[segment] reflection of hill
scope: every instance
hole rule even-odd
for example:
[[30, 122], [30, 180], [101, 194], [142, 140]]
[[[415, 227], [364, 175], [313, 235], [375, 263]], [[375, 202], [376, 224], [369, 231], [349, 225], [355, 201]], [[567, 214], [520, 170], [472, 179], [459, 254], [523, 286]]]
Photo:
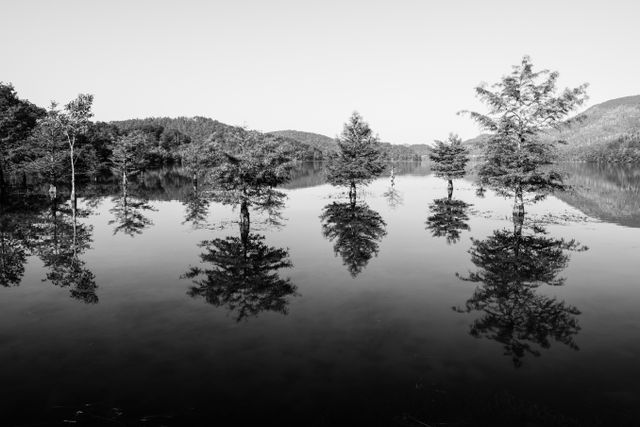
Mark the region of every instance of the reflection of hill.
[[600, 220], [630, 227], [640, 227], [640, 168], [628, 165], [596, 164], [580, 163], [578, 164], [566, 164], [563, 168], [569, 175], [567, 182], [574, 188], [570, 191], [556, 195], [559, 199], [578, 209], [587, 215]]
[[[301, 164], [292, 171], [292, 180], [281, 187], [291, 189], [305, 188], [322, 185], [327, 182], [324, 171], [324, 163], [320, 162], [309, 162]], [[406, 161], [389, 163], [393, 165], [395, 176], [407, 175], [414, 176], [428, 176], [431, 172], [429, 162], [423, 162]]]

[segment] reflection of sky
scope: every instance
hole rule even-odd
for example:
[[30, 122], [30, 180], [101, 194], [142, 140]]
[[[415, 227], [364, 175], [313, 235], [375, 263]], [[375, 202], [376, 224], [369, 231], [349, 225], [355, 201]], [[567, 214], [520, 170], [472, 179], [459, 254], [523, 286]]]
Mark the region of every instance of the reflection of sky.
[[[180, 401], [206, 385], [214, 394], [225, 390], [232, 396], [281, 389], [281, 403], [331, 392], [337, 402], [352, 392], [386, 384], [378, 399], [394, 399], [394, 393], [421, 382], [444, 382], [453, 388], [505, 385], [533, 397], [574, 399], [579, 407], [583, 393], [625, 392], [638, 398], [640, 389], [627, 378], [638, 378], [640, 315], [637, 310], [640, 289], [637, 285], [640, 229], [590, 221], [565, 225], [549, 225], [546, 230], [555, 238], [575, 239], [589, 247], [589, 251], [571, 254], [564, 287], [540, 289], [536, 292], [554, 295], [581, 310], [577, 352], [555, 343], [538, 358], [525, 357], [524, 366], [516, 372], [496, 341], [474, 339], [467, 334], [474, 314], [456, 314], [450, 307], [463, 305], [473, 292], [473, 284], [460, 281], [454, 275], [475, 269], [469, 259], [470, 237], [484, 238], [497, 228], [510, 228], [511, 201], [495, 197], [488, 191], [485, 199], [478, 199], [470, 182], [458, 181], [453, 196], [473, 204], [469, 224], [472, 232], [463, 231], [460, 242], [451, 246], [424, 229], [430, 201], [446, 196], [446, 183], [431, 176], [397, 176], [395, 186], [404, 195], [404, 205], [391, 210], [382, 195], [389, 187], [388, 177], [378, 180], [365, 191], [364, 200], [385, 219], [387, 234], [380, 243], [380, 251], [357, 278], [352, 278], [329, 241], [322, 237], [319, 217], [323, 207], [341, 195], [339, 190], [326, 185], [290, 190], [283, 215], [287, 219], [283, 228], [260, 227], [269, 246], [289, 248], [294, 268], [279, 272], [297, 285], [299, 296], [291, 299], [288, 316], [267, 312], [239, 324], [226, 311], [185, 295], [190, 281], [178, 279], [190, 266], [199, 263], [200, 240], [239, 235], [237, 224], [215, 227], [236, 219], [239, 211], [212, 203], [209, 213], [210, 229], [193, 230], [189, 224], [182, 225], [185, 207], [177, 201], [150, 201], [157, 211], [147, 212], [154, 225], [138, 236], [113, 235], [109, 220], [112, 200], [106, 199], [88, 220], [94, 227], [94, 243], [83, 257], [96, 277], [100, 304], [90, 307], [69, 299], [66, 291], [41, 282], [45, 274], [38, 259], [31, 258], [23, 282], [18, 288], [1, 289], [0, 308], [0, 375], [15, 394], [35, 392], [36, 401], [50, 394], [62, 399], [70, 396], [72, 387], [98, 397], [117, 388], [125, 400], [154, 389], [161, 396]], [[580, 212], [554, 197], [528, 209], [529, 218], [552, 212], [580, 216]], [[99, 380], [89, 385], [81, 380], [100, 371]], [[550, 391], [549, 380], [559, 385]], [[258, 214], [251, 221], [260, 224]]]

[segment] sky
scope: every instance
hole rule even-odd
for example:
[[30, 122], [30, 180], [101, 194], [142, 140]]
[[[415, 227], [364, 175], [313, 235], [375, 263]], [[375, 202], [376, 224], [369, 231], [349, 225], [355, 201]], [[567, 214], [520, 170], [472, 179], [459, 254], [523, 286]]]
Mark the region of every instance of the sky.
[[495, 83], [526, 55], [530, 55], [536, 67], [560, 71], [560, 87], [589, 83], [589, 100], [585, 107], [614, 98], [640, 94], [640, 57], [638, 53], [640, 4], [638, 0], [581, 1], [567, 0], [446, 0], [339, 0], [124, 0], [0, 0], [0, 81], [13, 83], [20, 97], [45, 107], [52, 99], [64, 103], [81, 93], [94, 93], [95, 120], [105, 121], [156, 116], [204, 116], [262, 131], [293, 129], [337, 136], [353, 110], [360, 112], [381, 140], [396, 143], [431, 143], [453, 132], [466, 139], [476, 136], [480, 130], [469, 118], [455, 114], [460, 110], [484, 110], [473, 90], [480, 82]]

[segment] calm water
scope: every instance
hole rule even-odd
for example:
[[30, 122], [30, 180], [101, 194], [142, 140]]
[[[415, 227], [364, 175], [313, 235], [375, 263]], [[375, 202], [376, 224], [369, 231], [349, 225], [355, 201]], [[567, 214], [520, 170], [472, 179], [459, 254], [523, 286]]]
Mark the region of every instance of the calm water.
[[[468, 180], [457, 181], [452, 200], [447, 200], [446, 182], [431, 176], [427, 166], [405, 165], [397, 169], [394, 186], [386, 175], [359, 194], [359, 204], [351, 206], [343, 192], [324, 183], [320, 165], [306, 165], [284, 189], [287, 197], [280, 212], [250, 211], [250, 232], [238, 225], [239, 210], [194, 197], [192, 184], [172, 172], [149, 173], [130, 186], [125, 207], [117, 185], [92, 185], [81, 192], [75, 237], [81, 248], [75, 256], [64, 255], [64, 242], [72, 238], [70, 212], [61, 206], [56, 212], [39, 200], [24, 214], [13, 210], [3, 216], [4, 285], [0, 290], [0, 407], [9, 424], [27, 425], [71, 421], [89, 424], [240, 424], [245, 423], [313, 425], [473, 425], [477, 424], [578, 425], [640, 425], [640, 169], [579, 164], [566, 166], [575, 190], [530, 207], [520, 236], [510, 217], [511, 203], [488, 191], [481, 198]], [[70, 276], [80, 285], [64, 286]], [[34, 242], [21, 247], [21, 238]]]

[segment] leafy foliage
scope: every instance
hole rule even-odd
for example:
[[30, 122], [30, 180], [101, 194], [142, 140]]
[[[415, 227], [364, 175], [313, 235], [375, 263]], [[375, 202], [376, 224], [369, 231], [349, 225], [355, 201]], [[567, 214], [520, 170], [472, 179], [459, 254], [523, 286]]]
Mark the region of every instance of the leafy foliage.
[[19, 155], [22, 142], [28, 138], [33, 130], [36, 126], [38, 119], [44, 115], [44, 110], [27, 101], [19, 99], [15, 90], [11, 84], [7, 84], [0, 82], [0, 194], [4, 192], [5, 180], [5, 176], [20, 160]]
[[374, 136], [369, 126], [358, 113], [354, 112], [347, 123], [345, 123], [343, 131], [338, 141], [339, 153], [329, 164], [327, 177], [331, 184], [337, 186], [350, 186], [354, 189], [356, 185], [366, 185], [382, 173], [385, 167], [383, 162], [378, 139]]
[[530, 192], [535, 194], [534, 201], [551, 191], [564, 189], [562, 175], [547, 167], [553, 163], [555, 141], [550, 141], [541, 137], [541, 133], [549, 128], [558, 127], [566, 116], [586, 100], [586, 84], [573, 89], [566, 89], [557, 95], [556, 85], [559, 74], [548, 70], [534, 71], [530, 58], [525, 56], [520, 64], [513, 67], [512, 72], [490, 88], [483, 84], [476, 88], [476, 95], [488, 106], [488, 113], [467, 112], [482, 128], [491, 133], [490, 139], [486, 145], [483, 164], [480, 169], [479, 174], [483, 184], [493, 187], [501, 194], [515, 197], [521, 204], [523, 200], [523, 193]]
[[136, 174], [145, 168], [147, 164], [147, 160], [145, 157], [148, 147], [148, 138], [146, 134], [140, 130], [136, 130], [129, 133], [118, 138], [112, 147], [112, 152], [110, 158], [111, 168], [114, 173], [123, 177], [123, 182], [126, 182], [126, 177]]
[[462, 140], [455, 134], [450, 134], [446, 142], [437, 140], [435, 145], [429, 155], [430, 160], [433, 162], [432, 166], [432, 170], [436, 176], [450, 181], [456, 179], [464, 177], [466, 171], [465, 169], [469, 160], [468, 151], [462, 144]]

